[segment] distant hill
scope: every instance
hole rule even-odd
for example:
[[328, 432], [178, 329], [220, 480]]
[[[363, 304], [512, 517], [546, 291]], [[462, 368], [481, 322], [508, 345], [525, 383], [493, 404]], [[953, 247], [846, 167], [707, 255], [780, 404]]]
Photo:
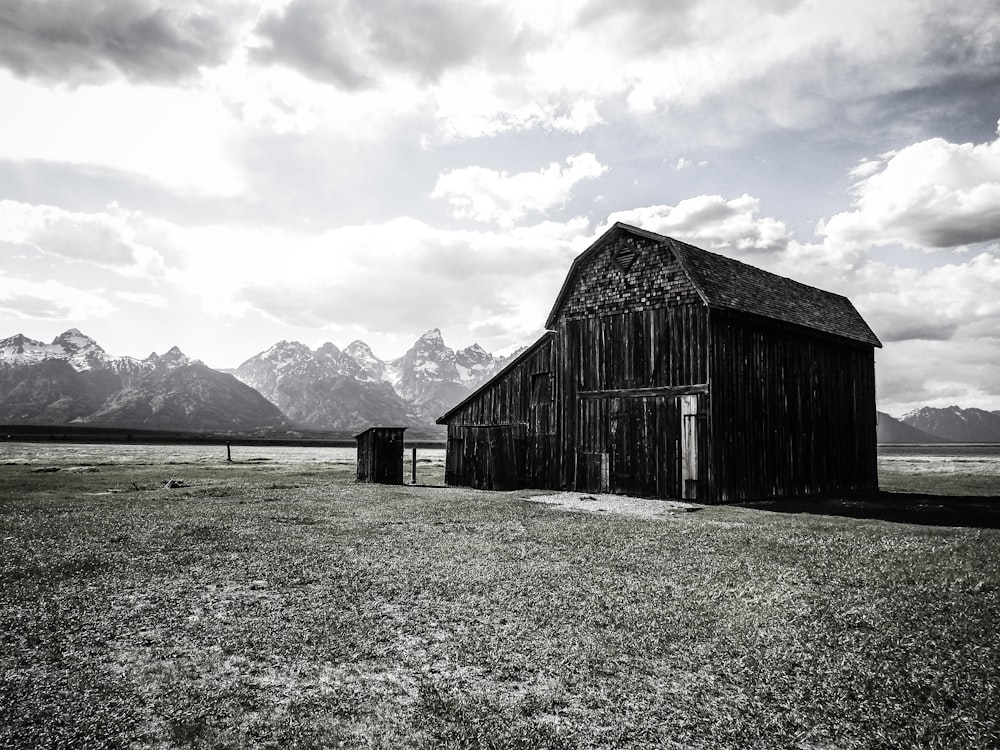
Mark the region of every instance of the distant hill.
[[942, 443], [951, 442], [946, 439], [919, 429], [894, 418], [884, 412], [877, 412], [878, 419], [877, 432], [877, 443], [882, 444], [919, 444]]
[[955, 405], [945, 408], [922, 407], [905, 415], [900, 420], [910, 426], [950, 441], [969, 443], [987, 443], [1000, 442], [1000, 412], [992, 412], [974, 408], [962, 408]]

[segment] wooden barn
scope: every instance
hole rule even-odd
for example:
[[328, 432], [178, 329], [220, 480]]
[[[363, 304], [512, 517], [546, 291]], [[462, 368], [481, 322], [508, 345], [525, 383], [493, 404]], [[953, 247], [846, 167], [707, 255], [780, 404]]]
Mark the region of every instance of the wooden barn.
[[848, 299], [620, 222], [575, 259], [551, 310], [543, 336], [476, 391], [437, 420], [447, 426], [446, 482], [492, 490], [531, 487], [692, 499], [710, 503], [877, 488], [874, 348], [882, 345]]

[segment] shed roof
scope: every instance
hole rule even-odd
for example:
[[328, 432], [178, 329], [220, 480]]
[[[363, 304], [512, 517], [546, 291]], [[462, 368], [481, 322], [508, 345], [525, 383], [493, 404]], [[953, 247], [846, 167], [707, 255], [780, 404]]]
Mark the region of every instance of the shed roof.
[[560, 310], [570, 292], [577, 277], [589, 258], [599, 252], [607, 239], [621, 232], [627, 232], [656, 241], [664, 249], [673, 253], [684, 272], [706, 305], [711, 308], [736, 311], [804, 327], [878, 347], [882, 344], [848, 298], [777, 275], [733, 259], [707, 251], [674, 239], [618, 222], [574, 260], [546, 322], [546, 328], [553, 329]]

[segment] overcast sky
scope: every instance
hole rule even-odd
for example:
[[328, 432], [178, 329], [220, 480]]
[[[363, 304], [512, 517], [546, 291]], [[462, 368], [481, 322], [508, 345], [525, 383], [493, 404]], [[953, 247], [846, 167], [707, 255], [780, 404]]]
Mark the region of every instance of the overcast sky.
[[503, 0], [494, 3], [462, 0], [3, 0], [0, 20], [0, 338], [18, 333], [46, 341], [76, 326], [114, 355], [145, 356], [174, 346], [214, 367], [233, 367], [281, 339], [341, 346], [361, 337], [384, 359], [400, 355], [422, 332], [437, 326], [454, 349], [476, 342], [495, 352], [534, 341], [572, 260], [615, 220], [626, 221], [850, 297], [885, 345], [877, 353], [878, 407], [897, 416], [920, 405], [1000, 408], [1000, 16], [995, 0]]

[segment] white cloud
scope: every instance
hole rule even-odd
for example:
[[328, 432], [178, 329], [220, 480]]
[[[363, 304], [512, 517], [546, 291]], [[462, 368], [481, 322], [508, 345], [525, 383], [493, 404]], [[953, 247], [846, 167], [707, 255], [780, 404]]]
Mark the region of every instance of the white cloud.
[[522, 342], [539, 330], [573, 256], [585, 245], [589, 233], [586, 221], [579, 218], [563, 224], [547, 222], [506, 231], [469, 231], [441, 230], [414, 219], [400, 218], [381, 224], [342, 227], [319, 235], [256, 228], [215, 226], [183, 227], [156, 222], [139, 230], [139, 237], [158, 235], [172, 261], [162, 280], [193, 298], [204, 312], [218, 319], [238, 319], [258, 312], [286, 326], [317, 329], [348, 328], [382, 334], [424, 330], [458, 320], [466, 327], [503, 322], [505, 333], [483, 343], [500, 347]]
[[598, 177], [608, 170], [593, 154], [584, 153], [566, 158], [565, 166], [555, 162], [536, 172], [523, 172], [514, 174], [473, 166], [451, 171], [440, 175], [431, 197], [447, 199], [455, 216], [483, 222], [496, 222], [503, 227], [509, 227], [529, 215], [543, 214], [552, 207], [566, 205], [577, 182]]
[[0, 119], [0, 159], [37, 160], [116, 170], [142, 182], [151, 182], [188, 193], [229, 196], [238, 194], [245, 188], [245, 177], [233, 151], [240, 141], [230, 110], [210, 92], [196, 85], [184, 90], [123, 83], [73, 89], [45, 88], [19, 81], [0, 71], [0, 101], [11, 102]]
[[104, 212], [97, 213], [71, 212], [54, 206], [29, 204], [5, 200], [0, 202], [0, 242], [33, 247], [44, 254], [112, 270], [121, 275], [141, 275], [153, 272], [162, 263], [159, 255], [152, 249], [137, 241], [131, 216], [114, 205]]
[[925, 270], [888, 266], [882, 263], [869, 263], [857, 273], [855, 302], [866, 311], [877, 324], [880, 337], [886, 342], [909, 340], [948, 340], [960, 335], [967, 338], [975, 338], [984, 330], [991, 333], [1000, 330], [1000, 297], [996, 293], [1000, 283], [1000, 247], [993, 247], [991, 252], [983, 252], [961, 264], [948, 264]]
[[114, 294], [119, 299], [153, 308], [163, 309], [168, 307], [170, 301], [164, 296], [156, 293], [140, 292], [118, 291]]
[[[779, 13], [768, 0], [733, 4], [727, 0], [712, 0], [666, 5], [643, 0], [546, 3], [547, 11], [536, 11], [519, 2], [511, 8], [520, 25], [508, 27], [531, 41], [511, 48], [503, 66], [459, 65], [446, 69], [433, 91], [440, 129], [452, 137], [480, 137], [513, 130], [559, 127], [552, 107], [565, 107], [582, 100], [594, 103], [594, 111], [624, 104], [629, 116], [654, 130], [665, 127], [663, 115], [710, 106], [698, 119], [703, 131], [715, 131], [718, 138], [738, 139], [763, 128], [823, 127], [829, 118], [868, 118], [872, 98], [943, 85], [945, 93], [954, 86], [955, 76], [974, 78], [1000, 63], [996, 42], [1000, 21], [989, 0], [971, 0], [958, 9], [940, 4], [893, 0], [876, 3], [854, 0], [837, 3], [782, 2]], [[591, 117], [580, 122], [580, 127], [592, 127], [605, 119]]]
[[65, 321], [71, 323], [93, 317], [105, 317], [115, 312], [115, 308], [108, 300], [104, 289], [83, 289], [54, 280], [39, 282], [13, 276], [0, 270], [0, 311], [15, 318], [26, 320], [36, 319]]
[[758, 199], [745, 194], [740, 197], [728, 200], [719, 195], [702, 195], [680, 201], [676, 206], [656, 205], [613, 213], [608, 218], [608, 226], [617, 221], [628, 223], [718, 252], [730, 255], [743, 255], [781, 252], [787, 247], [792, 235], [783, 223], [771, 217], [757, 217], [760, 207]]
[[854, 209], [834, 216], [820, 226], [818, 232], [835, 243], [864, 243], [875, 245], [896, 243], [912, 247], [933, 248], [951, 247], [1000, 239], [1000, 136], [991, 142], [980, 144], [953, 144], [939, 138], [922, 141], [890, 153], [876, 162], [868, 161], [853, 170], [852, 175], [860, 178], [854, 186]]

